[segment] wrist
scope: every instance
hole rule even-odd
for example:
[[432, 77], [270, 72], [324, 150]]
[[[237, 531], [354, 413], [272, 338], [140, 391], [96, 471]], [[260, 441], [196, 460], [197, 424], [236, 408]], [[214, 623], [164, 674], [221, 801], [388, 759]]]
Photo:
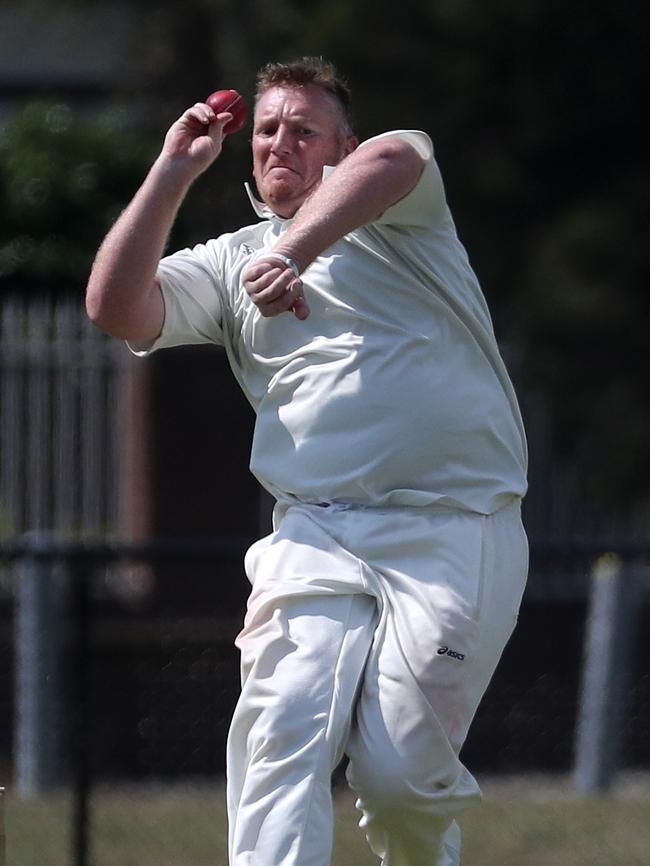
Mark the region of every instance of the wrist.
[[301, 251], [292, 247], [290, 244], [282, 242], [275, 247], [272, 252], [289, 260], [294, 263], [297, 269], [296, 275], [302, 274], [313, 260], [314, 256], [306, 255]]
[[149, 173], [149, 178], [156, 186], [172, 195], [184, 196], [201, 172], [197, 173], [195, 167], [183, 160], [169, 155], [163, 151], [154, 162]]
[[295, 259], [279, 251], [273, 250], [265, 256], [268, 258], [276, 259], [293, 271], [295, 277], [300, 277], [301, 270]]

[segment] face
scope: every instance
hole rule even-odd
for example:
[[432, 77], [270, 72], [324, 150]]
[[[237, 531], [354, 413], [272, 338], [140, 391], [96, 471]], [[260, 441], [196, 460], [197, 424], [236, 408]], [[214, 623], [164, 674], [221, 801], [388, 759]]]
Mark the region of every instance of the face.
[[335, 99], [318, 86], [308, 85], [303, 87], [276, 86], [263, 93], [256, 106], [252, 139], [253, 173], [259, 194], [264, 202], [278, 215], [287, 218], [292, 217], [307, 198], [321, 183], [323, 165], [336, 165], [358, 145], [357, 139], [345, 133], [342, 113]]

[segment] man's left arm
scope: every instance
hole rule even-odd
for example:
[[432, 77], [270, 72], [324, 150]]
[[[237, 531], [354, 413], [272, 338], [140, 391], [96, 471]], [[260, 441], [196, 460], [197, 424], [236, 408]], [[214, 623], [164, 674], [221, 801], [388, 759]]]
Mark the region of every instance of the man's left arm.
[[[296, 262], [298, 273], [302, 273], [317, 256], [346, 234], [377, 219], [390, 207], [410, 193], [420, 178], [425, 162], [412, 145], [395, 135], [371, 141], [355, 150], [343, 160], [301, 207], [292, 224], [272, 252]], [[273, 316], [291, 309], [300, 320], [310, 314], [303, 293], [301, 281], [290, 265], [271, 255], [256, 262], [244, 275], [244, 286], [263, 316]]]

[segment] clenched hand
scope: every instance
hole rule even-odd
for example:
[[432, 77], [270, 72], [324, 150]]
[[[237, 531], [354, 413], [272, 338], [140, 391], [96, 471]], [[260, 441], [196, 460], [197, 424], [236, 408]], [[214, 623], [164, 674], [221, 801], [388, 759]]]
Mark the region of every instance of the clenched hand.
[[298, 320], [305, 320], [311, 312], [304, 296], [303, 284], [290, 265], [275, 257], [272, 253], [252, 264], [243, 274], [243, 286], [263, 317], [272, 317], [291, 310]]

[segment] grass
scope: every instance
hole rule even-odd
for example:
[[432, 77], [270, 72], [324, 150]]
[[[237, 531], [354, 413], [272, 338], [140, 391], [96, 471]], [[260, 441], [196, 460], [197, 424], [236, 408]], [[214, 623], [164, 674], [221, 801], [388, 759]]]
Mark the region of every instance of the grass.
[[[577, 797], [565, 780], [533, 779], [496, 780], [484, 782], [485, 804], [463, 817], [464, 847], [462, 866], [646, 866], [650, 861], [650, 781], [641, 777], [627, 777], [610, 794], [593, 798]], [[223, 792], [219, 787], [175, 786], [100, 788], [93, 796], [90, 866], [227, 866]], [[71, 866], [73, 860], [70, 850], [71, 800], [64, 792], [24, 803], [13, 799], [10, 791], [6, 807], [7, 853], [6, 866]], [[346, 792], [336, 796], [337, 825], [333, 866], [377, 866], [358, 828], [352, 799]]]

